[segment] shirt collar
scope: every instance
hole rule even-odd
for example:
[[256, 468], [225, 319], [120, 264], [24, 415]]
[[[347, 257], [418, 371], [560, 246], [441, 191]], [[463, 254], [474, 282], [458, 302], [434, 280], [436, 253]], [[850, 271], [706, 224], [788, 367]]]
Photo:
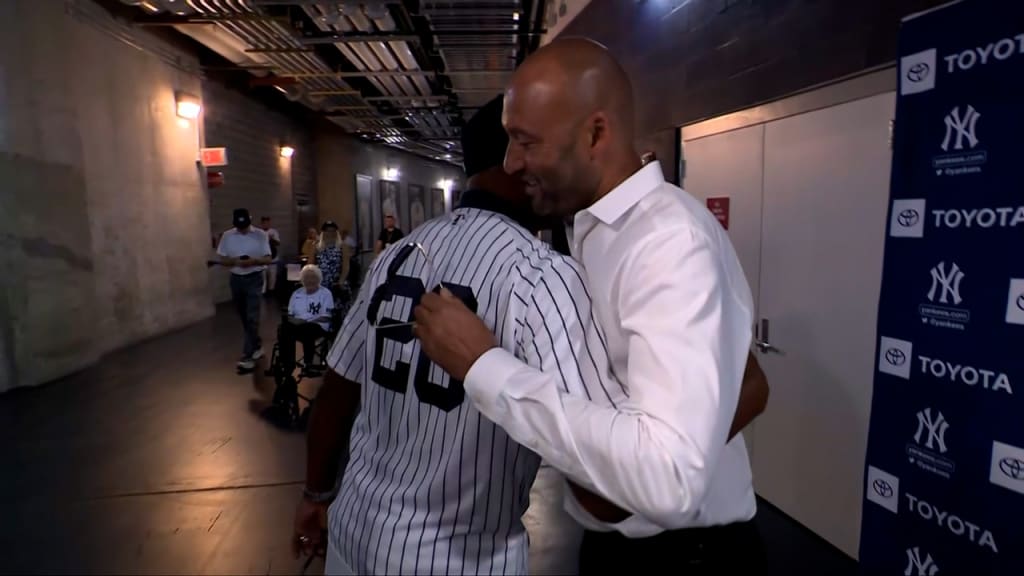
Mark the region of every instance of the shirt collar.
[[469, 189], [462, 194], [458, 208], [473, 208], [497, 213], [509, 217], [528, 230], [532, 230], [534, 216], [528, 207], [520, 208], [495, 195], [480, 189]]
[[661, 166], [658, 161], [652, 161], [636, 172], [584, 211], [589, 213], [599, 220], [607, 225], [612, 224], [650, 192], [665, 182]]

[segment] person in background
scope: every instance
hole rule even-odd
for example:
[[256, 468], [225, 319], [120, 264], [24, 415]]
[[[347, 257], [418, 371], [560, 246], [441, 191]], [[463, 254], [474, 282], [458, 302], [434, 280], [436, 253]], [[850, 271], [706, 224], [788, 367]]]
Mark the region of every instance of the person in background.
[[375, 255], [379, 255], [382, 250], [404, 238], [404, 234], [402, 230], [396, 227], [395, 219], [393, 215], [389, 214], [384, 217], [384, 227], [376, 243], [375, 250]]
[[326, 288], [333, 291], [340, 285], [342, 278], [341, 274], [343, 253], [342, 246], [342, 239], [339, 233], [337, 224], [333, 220], [328, 220], [323, 223], [317, 248], [316, 263], [322, 272], [323, 284]]
[[271, 218], [268, 216], [262, 216], [260, 223], [260, 227], [267, 235], [271, 249], [272, 257], [272, 262], [266, 269], [264, 276], [263, 294], [273, 293], [276, 286], [276, 282], [279, 260], [279, 250], [281, 242], [279, 232], [271, 226]]
[[303, 375], [313, 377], [317, 376], [312, 367], [315, 345], [317, 339], [328, 334], [334, 305], [334, 299], [330, 291], [322, 286], [322, 273], [316, 265], [308, 264], [302, 268], [300, 275], [302, 286], [293, 292], [290, 298], [286, 317], [279, 327], [278, 336], [280, 359], [280, 365], [289, 375], [295, 364], [295, 342], [302, 342], [304, 352]]
[[237, 366], [239, 370], [248, 371], [255, 367], [255, 361], [264, 356], [259, 333], [260, 315], [260, 298], [263, 286], [263, 272], [272, 259], [271, 249], [267, 234], [261, 229], [253, 228], [250, 213], [246, 208], [234, 209], [233, 218], [234, 228], [225, 231], [221, 236], [217, 251], [221, 264], [231, 267], [230, 285], [234, 304], [242, 322], [245, 334], [242, 357]]
[[354, 237], [348, 229], [342, 229], [341, 233], [343, 254], [342, 259], [342, 266], [341, 281], [344, 282], [348, 277], [350, 269], [350, 265], [352, 258], [358, 253], [358, 244]]
[[305, 262], [306, 263], [313, 263], [316, 257], [318, 240], [318, 234], [316, 228], [310, 227], [307, 231], [306, 238], [303, 243], [301, 251], [301, 255]]

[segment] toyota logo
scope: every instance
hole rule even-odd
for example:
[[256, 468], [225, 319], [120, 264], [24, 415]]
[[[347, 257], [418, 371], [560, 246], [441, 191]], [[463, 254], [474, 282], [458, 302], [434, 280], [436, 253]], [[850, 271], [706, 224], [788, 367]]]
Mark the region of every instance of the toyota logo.
[[1000, 470], [1007, 476], [1016, 480], [1024, 481], [1024, 461], [1010, 457], [1006, 457], [1000, 460], [999, 465]]
[[1019, 309], [1023, 311], [1024, 311], [1024, 293], [1021, 293], [1016, 300], [1016, 304]]
[[905, 209], [898, 214], [897, 218], [900, 225], [904, 227], [911, 227], [917, 224], [920, 218], [920, 213], [915, 209]]
[[894, 492], [893, 488], [889, 483], [882, 479], [875, 479], [872, 485], [875, 492], [880, 496], [884, 498], [889, 498], [893, 496]]
[[930, 66], [924, 62], [920, 62], [910, 67], [906, 75], [907, 79], [914, 83], [920, 82], [926, 79], [930, 72]]
[[897, 366], [903, 365], [907, 361], [906, 355], [903, 351], [897, 348], [890, 348], [885, 353], [885, 359], [890, 365]]

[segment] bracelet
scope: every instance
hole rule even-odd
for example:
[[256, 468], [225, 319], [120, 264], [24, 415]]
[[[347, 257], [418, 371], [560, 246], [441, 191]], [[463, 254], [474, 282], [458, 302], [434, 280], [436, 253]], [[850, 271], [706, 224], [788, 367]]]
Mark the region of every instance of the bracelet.
[[303, 490], [303, 497], [308, 500], [314, 503], [323, 503], [332, 501], [335, 498], [336, 492], [335, 490], [324, 492], [316, 492], [304, 487]]

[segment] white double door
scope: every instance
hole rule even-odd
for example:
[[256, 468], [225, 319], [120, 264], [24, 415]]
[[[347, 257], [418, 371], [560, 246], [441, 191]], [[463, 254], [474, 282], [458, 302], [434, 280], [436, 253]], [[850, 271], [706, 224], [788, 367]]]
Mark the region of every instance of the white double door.
[[767, 410], [746, 432], [758, 494], [848, 554], [856, 558], [859, 539], [863, 473], [872, 387], [877, 309], [880, 288], [891, 157], [889, 137], [896, 95], [888, 92], [850, 102], [690, 140], [684, 140], [685, 189], [699, 198], [724, 197], [730, 198], [729, 231], [754, 294], [758, 325], [767, 322], [770, 343], [783, 353], [758, 353], [759, 359], [770, 381], [771, 394]]

